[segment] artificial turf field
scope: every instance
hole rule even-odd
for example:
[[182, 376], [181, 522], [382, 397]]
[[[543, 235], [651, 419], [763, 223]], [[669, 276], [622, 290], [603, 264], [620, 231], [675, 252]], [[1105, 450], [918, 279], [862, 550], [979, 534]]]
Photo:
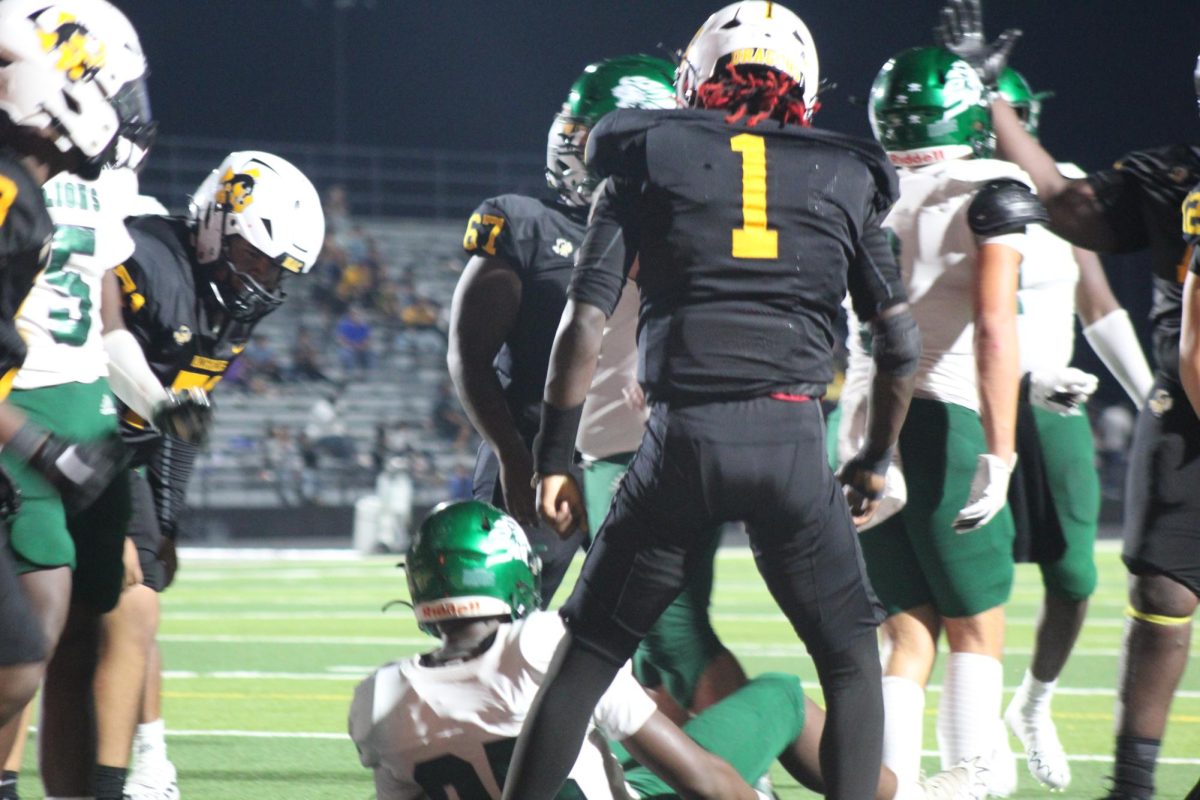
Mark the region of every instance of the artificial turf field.
[[[382, 615], [379, 608], [388, 600], [408, 597], [395, 557], [352, 558], [334, 555], [246, 552], [215, 559], [201, 551], [185, 551], [177, 583], [164, 596], [162, 643], [165, 665], [164, 705], [170, 755], [178, 768], [183, 800], [308, 800], [371, 797], [371, 781], [344, 732], [347, 708], [356, 681], [383, 661], [431, 648], [433, 640], [420, 633], [407, 609], [399, 605]], [[1114, 692], [1125, 596], [1125, 573], [1111, 544], [1099, 546], [1100, 583], [1089, 618], [1054, 702], [1055, 718], [1075, 775], [1069, 789], [1055, 798], [1102, 797], [1103, 778], [1110, 770]], [[747, 550], [721, 550], [713, 605], [716, 629], [750, 673], [791, 670], [801, 675], [810, 692], [818, 692], [811, 663], [759, 580]], [[1158, 798], [1182, 798], [1200, 776], [1200, 677], [1194, 669], [1185, 676], [1173, 708], [1158, 775]], [[1009, 631], [1005, 662], [1006, 703], [1028, 661], [1041, 590], [1035, 567], [1021, 565], [1009, 609]], [[932, 678], [925, 729], [926, 771], [937, 770], [935, 720], [941, 671], [939, 665]], [[22, 798], [43, 798], [35, 773], [32, 736], [22, 780]], [[813, 797], [776, 768], [775, 789], [781, 798]], [[1049, 796], [1029, 775], [1021, 756], [1019, 799]]]

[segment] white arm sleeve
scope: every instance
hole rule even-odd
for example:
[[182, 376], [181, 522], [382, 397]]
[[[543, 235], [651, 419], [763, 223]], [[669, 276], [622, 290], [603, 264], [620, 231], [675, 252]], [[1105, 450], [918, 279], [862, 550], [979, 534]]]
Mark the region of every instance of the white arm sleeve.
[[1141, 408], [1145, 404], [1153, 385], [1153, 375], [1139, 342], [1128, 313], [1121, 307], [1083, 328], [1085, 338], [1109, 371], [1120, 383], [1137, 408]]
[[125, 329], [118, 329], [104, 334], [103, 341], [109, 360], [109, 380], [112, 391], [122, 402], [144, 419], [150, 420], [156, 407], [166, 399], [166, 391], [152, 371], [140, 347], [132, 333]]

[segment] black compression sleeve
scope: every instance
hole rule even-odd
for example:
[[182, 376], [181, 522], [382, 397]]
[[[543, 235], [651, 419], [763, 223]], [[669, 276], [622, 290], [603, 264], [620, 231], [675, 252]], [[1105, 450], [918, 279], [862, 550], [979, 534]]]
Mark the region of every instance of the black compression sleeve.
[[197, 446], [163, 435], [147, 463], [147, 477], [154, 496], [156, 514], [162, 534], [172, 540], [176, 539], [179, 517], [186, 504], [187, 488], [199, 450]]
[[628, 274], [638, 250], [638, 220], [633, 208], [636, 203], [636, 186], [617, 178], [605, 179], [597, 191], [586, 234], [579, 251], [568, 293], [570, 299], [600, 308], [609, 317], [615, 309]]
[[582, 415], [583, 404], [565, 409], [560, 409], [544, 401], [542, 405], [540, 429], [534, 441], [533, 453], [535, 474], [544, 475], [556, 475], [567, 474], [574, 461], [575, 444]]
[[859, 242], [859, 246], [847, 275], [848, 288], [854, 309], [860, 320], [865, 322], [873, 319], [882, 311], [901, 302], [906, 302], [907, 297], [897, 260], [888, 237], [876, 220], [868, 223]]

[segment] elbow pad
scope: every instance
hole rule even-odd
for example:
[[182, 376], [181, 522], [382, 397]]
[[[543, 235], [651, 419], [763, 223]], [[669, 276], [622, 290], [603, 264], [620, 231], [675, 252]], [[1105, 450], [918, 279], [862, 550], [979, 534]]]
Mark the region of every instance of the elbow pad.
[[873, 330], [872, 351], [875, 364], [879, 370], [897, 377], [909, 377], [915, 373], [920, 359], [922, 344], [920, 331], [911, 313], [904, 312], [883, 318], [877, 318], [872, 322]]

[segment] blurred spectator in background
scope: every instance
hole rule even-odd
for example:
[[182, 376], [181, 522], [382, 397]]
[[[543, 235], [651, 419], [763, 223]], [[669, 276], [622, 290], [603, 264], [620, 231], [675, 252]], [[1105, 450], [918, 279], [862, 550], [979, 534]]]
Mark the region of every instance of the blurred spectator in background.
[[326, 236], [323, 247], [311, 274], [311, 299], [317, 308], [329, 315], [339, 315], [345, 311], [345, 303], [338, 297], [337, 290], [346, 261], [345, 253], [339, 245], [333, 232], [329, 231]]
[[373, 356], [370, 348], [371, 328], [359, 306], [350, 305], [334, 328], [338, 357], [343, 370], [348, 372], [369, 370], [373, 365]]
[[473, 481], [471, 472], [465, 464], [460, 463], [455, 466], [447, 480], [446, 492], [448, 501], [453, 502], [473, 499]]
[[263, 333], [254, 333], [245, 347], [240, 360], [244, 363], [247, 377], [257, 377], [270, 382], [282, 382], [284, 378], [282, 365], [267, 335]]
[[1096, 419], [1096, 450], [1101, 463], [1101, 481], [1103, 497], [1113, 499], [1122, 499], [1124, 492], [1124, 483], [1128, 451], [1134, 427], [1134, 415], [1124, 403], [1115, 403], [1104, 408]]
[[473, 433], [473, 428], [461, 407], [452, 383], [445, 380], [439, 388], [439, 396], [433, 410], [433, 428], [441, 438], [452, 441], [457, 449], [465, 448]]
[[263, 443], [264, 477], [273, 484], [282, 504], [286, 506], [299, 505], [306, 501], [304, 474], [305, 460], [299, 445], [289, 427], [276, 425], [268, 427], [267, 436]]
[[345, 187], [339, 184], [333, 184], [327, 191], [322, 205], [325, 216], [327, 229], [335, 236], [346, 234], [350, 228], [350, 211], [348, 197]]
[[291, 365], [288, 376], [291, 381], [328, 381], [332, 380], [324, 373], [321, 364], [321, 352], [308, 329], [303, 327], [299, 329], [291, 353]]

